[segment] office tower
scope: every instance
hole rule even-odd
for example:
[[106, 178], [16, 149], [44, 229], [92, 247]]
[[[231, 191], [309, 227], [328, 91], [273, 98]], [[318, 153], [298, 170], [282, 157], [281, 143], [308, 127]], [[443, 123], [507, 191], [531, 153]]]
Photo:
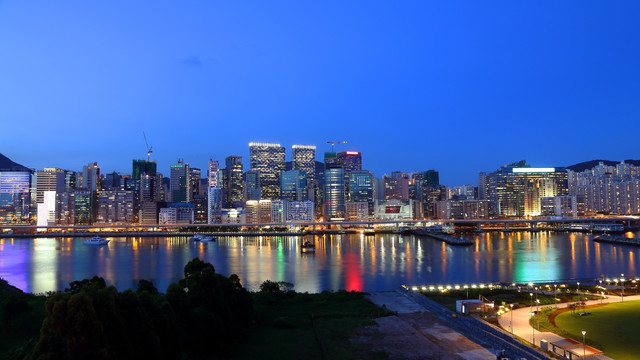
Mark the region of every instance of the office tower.
[[384, 181], [384, 199], [387, 200], [393, 199], [400, 200], [409, 200], [409, 174], [401, 172], [396, 171], [391, 174], [391, 176], [386, 175], [383, 177]]
[[345, 212], [345, 194], [344, 171], [342, 167], [337, 162], [337, 158], [335, 152], [326, 152], [325, 155], [324, 192], [324, 213], [326, 221], [339, 221], [344, 220]]
[[344, 169], [345, 185], [345, 199], [349, 202], [349, 194], [350, 176], [351, 172], [356, 171], [362, 170], [362, 164], [361, 153], [357, 151], [342, 151], [337, 153], [337, 164]]
[[496, 215], [521, 217], [526, 216], [537, 216], [541, 214], [541, 197], [547, 197], [568, 195], [568, 173], [562, 169], [550, 168], [531, 168], [523, 161], [503, 166], [487, 176], [489, 181], [489, 198], [491, 209]]
[[191, 193], [189, 187], [190, 183], [189, 178], [190, 171], [189, 170], [189, 164], [184, 164], [183, 159], [178, 159], [177, 164], [171, 165], [170, 172], [171, 182], [171, 186], [170, 190], [172, 195], [170, 200], [175, 203], [180, 202], [189, 202]]
[[308, 198], [307, 173], [299, 170], [292, 170], [288, 171], [282, 172], [281, 177], [281, 196], [283, 200], [294, 201], [306, 201]]
[[261, 194], [261, 199], [280, 200], [280, 173], [285, 170], [285, 148], [279, 144], [271, 143], [259, 143], [253, 142], [249, 144], [250, 152], [251, 170], [259, 171]]
[[208, 219], [207, 223], [212, 224], [219, 224], [221, 221], [221, 217], [223, 205], [223, 198], [224, 196], [222, 188], [214, 187], [209, 187], [208, 192]]
[[134, 208], [133, 204], [134, 200], [133, 192], [131, 191], [113, 189], [111, 190], [103, 190], [98, 192], [96, 201], [97, 213], [95, 223], [100, 224], [131, 224], [133, 221], [133, 214]]
[[102, 189], [105, 190], [119, 189], [121, 185], [121, 175], [114, 171], [114, 172], [107, 174], [104, 179], [104, 183], [102, 185]]
[[369, 217], [369, 207], [367, 202], [346, 202], [346, 214], [345, 216], [347, 221], [368, 221]]
[[271, 222], [274, 223], [281, 223], [285, 222], [286, 216], [286, 207], [287, 201], [285, 200], [271, 200]]
[[197, 168], [190, 168], [189, 171], [189, 189], [190, 193], [189, 202], [191, 202], [194, 196], [200, 194], [201, 170]]
[[74, 225], [91, 225], [94, 220], [94, 208], [93, 204], [94, 200], [94, 192], [89, 190], [76, 190], [74, 193], [73, 203], [74, 221]]
[[222, 187], [221, 184], [220, 171], [219, 164], [217, 160], [215, 161], [211, 159], [209, 161], [209, 166], [207, 175], [208, 181], [208, 187], [219, 188], [217, 187]]
[[77, 173], [74, 171], [67, 170], [63, 170], [64, 175], [65, 179], [65, 192], [70, 192], [78, 188]]
[[372, 173], [368, 171], [352, 171], [350, 175], [349, 198], [350, 202], [366, 202], [368, 207], [369, 214], [372, 215], [374, 210], [374, 178]]
[[287, 222], [296, 221], [302, 221], [306, 222], [313, 221], [314, 217], [314, 205], [312, 201], [287, 201], [285, 205], [286, 205], [285, 217]]
[[31, 188], [32, 170], [25, 167], [12, 161], [0, 153], [0, 223], [28, 224], [30, 220], [31, 196], [30, 190]]
[[480, 172], [478, 176], [478, 199], [481, 200], [487, 200], [488, 198], [488, 192], [489, 184], [486, 172]]
[[261, 196], [260, 177], [258, 171], [250, 170], [245, 173], [245, 177], [244, 186], [245, 192], [244, 197], [246, 201], [251, 200], [260, 200]]
[[97, 162], [93, 162], [83, 167], [83, 177], [82, 188], [88, 190], [93, 191], [97, 191], [100, 187], [100, 177], [101, 179], [100, 169], [97, 164]]
[[206, 224], [208, 221], [208, 195], [195, 195], [193, 199], [193, 223], [201, 223]]
[[301, 171], [306, 173], [307, 183], [311, 186], [313, 185], [316, 178], [315, 175], [315, 168], [316, 164], [315, 157], [316, 147], [312, 145], [292, 145], [292, 169]]
[[55, 225], [56, 213], [55, 214], [56, 204], [56, 191], [44, 191], [41, 195], [41, 202], [37, 202], [37, 226], [51, 226]]
[[439, 180], [439, 172], [435, 170], [431, 169], [431, 170], [426, 171], [424, 175], [424, 181], [425, 179], [427, 185], [432, 186], [436, 186], [440, 185]]
[[36, 171], [36, 203], [44, 203], [44, 192], [46, 191], [61, 192], [65, 191], [65, 176], [64, 172], [60, 169], [56, 168], [45, 168], [41, 171]]
[[225, 180], [225, 190], [227, 207], [241, 207], [243, 204], [243, 173], [242, 156], [228, 156], [225, 160], [226, 177]]
[[138, 160], [133, 160], [132, 173], [132, 179], [137, 180], [141, 178], [139, 177], [145, 174], [152, 176], [157, 176], [157, 165], [156, 161]]

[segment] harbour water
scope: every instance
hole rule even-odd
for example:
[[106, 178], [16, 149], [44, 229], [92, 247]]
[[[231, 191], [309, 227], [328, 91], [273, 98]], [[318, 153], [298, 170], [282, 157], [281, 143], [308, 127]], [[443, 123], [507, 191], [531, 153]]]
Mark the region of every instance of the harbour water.
[[[452, 246], [431, 238], [390, 234], [365, 235], [354, 234], [295, 237], [219, 237], [216, 242], [203, 243], [190, 241], [187, 237], [113, 237], [107, 246], [84, 245], [84, 238], [0, 238], [0, 277], [27, 292], [39, 293], [64, 289], [71, 281], [100, 276], [120, 290], [134, 288], [140, 279], [150, 280], [163, 293], [170, 283], [182, 278], [184, 265], [195, 256], [213, 264], [217, 273], [228, 275], [236, 273], [250, 290], [257, 290], [264, 280], [293, 282], [296, 291], [317, 292], [342, 289], [365, 291], [392, 290], [401, 285], [462, 284], [497, 282], [561, 281], [624, 275], [629, 278], [639, 276], [637, 260], [640, 255], [640, 248], [594, 242], [591, 234], [543, 232], [492, 232], [464, 235], [475, 243], [470, 246]], [[316, 243], [316, 253], [302, 253], [299, 245], [306, 240]], [[627, 236], [639, 236], [628, 232]]]

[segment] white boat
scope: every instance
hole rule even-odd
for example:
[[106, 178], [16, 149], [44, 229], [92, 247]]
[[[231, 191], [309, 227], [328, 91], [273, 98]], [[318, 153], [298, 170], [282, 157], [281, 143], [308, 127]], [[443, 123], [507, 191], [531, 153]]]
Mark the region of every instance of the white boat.
[[99, 236], [94, 236], [94, 237], [87, 239], [84, 242], [84, 244], [91, 245], [104, 245], [108, 244], [110, 240], [107, 240]]
[[196, 234], [190, 238], [190, 240], [195, 241], [208, 242], [215, 241], [216, 239], [215, 237], [207, 236], [200, 234]]

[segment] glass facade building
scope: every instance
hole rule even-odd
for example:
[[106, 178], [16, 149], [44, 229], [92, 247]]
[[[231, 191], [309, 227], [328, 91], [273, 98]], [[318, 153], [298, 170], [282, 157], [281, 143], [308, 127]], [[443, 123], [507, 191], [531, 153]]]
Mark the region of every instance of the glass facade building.
[[280, 199], [280, 176], [281, 172], [285, 171], [285, 148], [279, 144], [273, 143], [259, 143], [253, 142], [249, 144], [250, 150], [250, 154], [251, 170], [259, 171], [261, 194], [262, 199], [276, 200]]
[[344, 171], [341, 167], [325, 168], [325, 178], [324, 195], [325, 201], [324, 205], [325, 209], [325, 221], [342, 220], [345, 216], [345, 196]]
[[282, 172], [281, 177], [281, 196], [283, 200], [294, 201], [305, 201], [308, 199], [307, 180], [307, 173], [299, 170], [291, 170], [289, 171]]
[[374, 210], [374, 178], [372, 173], [368, 171], [354, 171], [350, 173], [349, 190], [349, 202], [367, 202], [369, 214], [372, 215]]
[[315, 178], [315, 169], [316, 147], [311, 145], [292, 145], [292, 168], [295, 170], [299, 170], [307, 174], [307, 181], [310, 186], [314, 184]]
[[243, 171], [242, 156], [228, 156], [225, 160], [226, 172], [225, 183], [224, 187], [225, 191], [227, 207], [239, 207], [243, 205], [243, 182], [242, 184]]

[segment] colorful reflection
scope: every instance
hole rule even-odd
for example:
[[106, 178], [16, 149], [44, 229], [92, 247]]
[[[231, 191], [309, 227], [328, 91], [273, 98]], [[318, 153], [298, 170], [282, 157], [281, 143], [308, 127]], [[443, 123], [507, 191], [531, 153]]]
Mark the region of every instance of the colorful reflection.
[[[98, 275], [119, 289], [135, 288], [140, 279], [151, 280], [160, 291], [165, 291], [169, 284], [181, 278], [185, 263], [196, 257], [213, 264], [216, 272], [226, 275], [237, 274], [248, 289], [257, 290], [264, 280], [292, 282], [297, 291], [319, 292], [325, 290], [385, 291], [395, 289], [404, 284], [408, 285], [486, 282], [524, 282], [592, 278], [623, 273], [633, 277], [640, 276], [636, 269], [640, 249], [593, 242], [591, 235], [544, 232], [506, 232], [466, 235], [475, 244], [468, 247], [455, 247], [430, 238], [384, 234], [364, 237], [358, 234], [305, 237], [219, 237], [217, 242], [203, 243], [190, 241], [186, 238], [115, 238], [106, 246], [88, 246], [83, 244], [84, 238], [0, 239], [0, 276], [23, 290], [37, 293], [64, 289], [70, 282]], [[305, 239], [316, 243], [316, 253], [303, 254], [299, 246]]]

